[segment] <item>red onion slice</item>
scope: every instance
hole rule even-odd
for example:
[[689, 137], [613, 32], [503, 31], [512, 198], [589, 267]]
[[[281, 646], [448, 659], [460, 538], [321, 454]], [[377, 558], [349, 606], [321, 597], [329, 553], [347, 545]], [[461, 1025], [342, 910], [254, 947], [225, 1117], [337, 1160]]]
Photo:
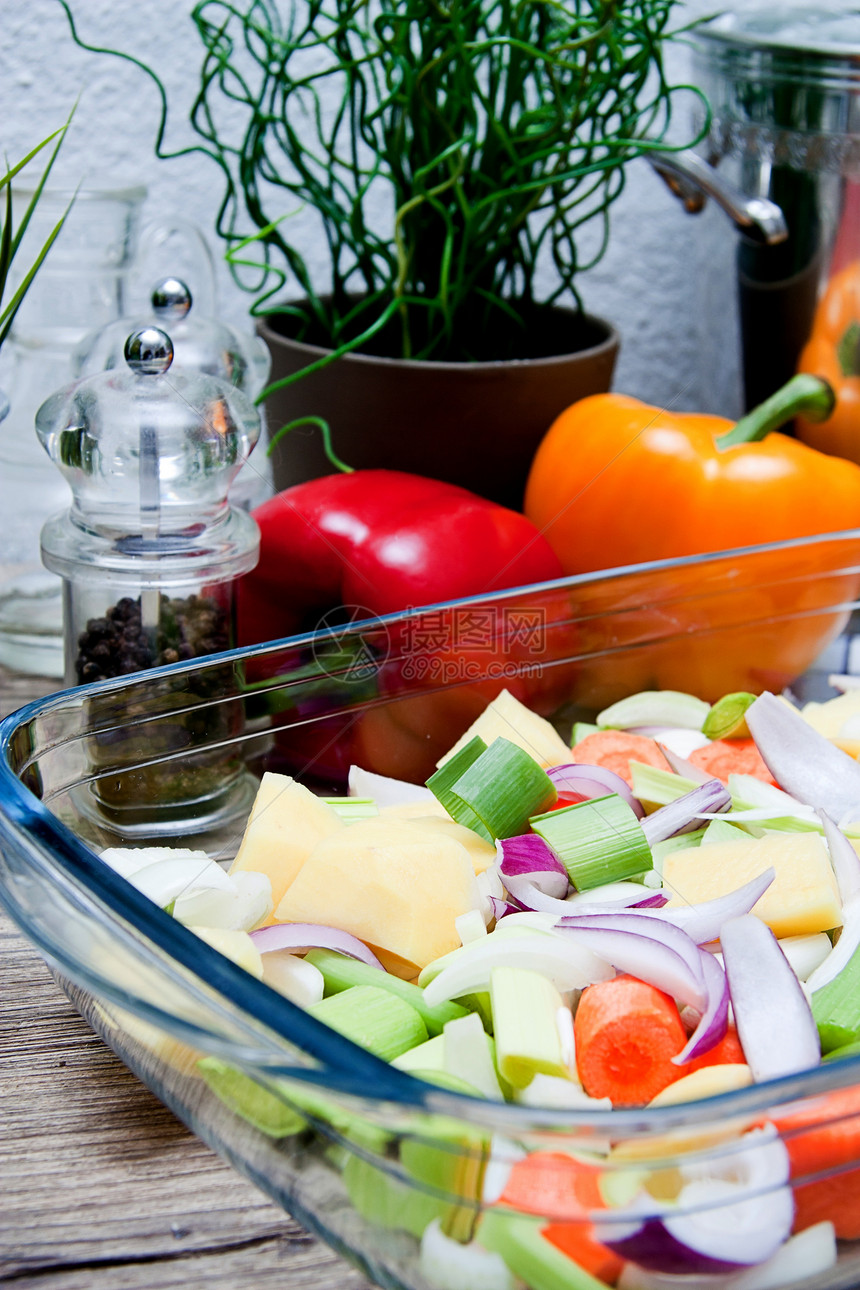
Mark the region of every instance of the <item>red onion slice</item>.
[[852, 820], [860, 816], [860, 765], [806, 722], [797, 711], [771, 693], [766, 692], [758, 697], [746, 712], [747, 724], [761, 756], [779, 786], [801, 802], [824, 810], [836, 821]]
[[704, 814], [709, 816], [727, 811], [731, 808], [732, 798], [728, 788], [718, 779], [710, 778], [703, 784], [653, 812], [642, 821], [641, 826], [650, 847], [666, 839], [695, 829], [700, 826]]
[[817, 813], [822, 823], [832, 865], [843, 906], [860, 894], [860, 859], [851, 842], [825, 811], [819, 809]]
[[753, 914], [746, 914], [725, 922], [719, 935], [738, 1035], [754, 1080], [758, 1082], [803, 1071], [819, 1065], [820, 1046], [817, 1028], [804, 991], [770, 928]]
[[587, 763], [571, 763], [548, 768], [547, 773], [558, 791], [568, 791], [581, 794], [589, 798], [604, 796], [608, 793], [615, 793], [623, 798], [639, 818], [644, 817], [644, 809], [625, 780], [614, 772], [604, 767]]
[[600, 896], [600, 887], [562, 899], [547, 895], [524, 875], [504, 878], [504, 883], [512, 898], [522, 909], [556, 915], [558, 919], [575, 914], [606, 914], [633, 909], [659, 909], [665, 905], [668, 898], [663, 891], [649, 891], [640, 884], [627, 883], [607, 884], [607, 888], [618, 887], [635, 887], [639, 890], [617, 895]]
[[328, 949], [359, 960], [384, 972], [383, 965], [364, 943], [350, 933], [330, 926], [304, 923], [280, 923], [261, 928], [249, 934], [260, 954], [285, 950], [295, 953], [301, 953], [313, 948]]
[[569, 895], [565, 902], [567, 915], [601, 912], [610, 913], [632, 908], [660, 908], [668, 902], [668, 896], [664, 891], [645, 888], [642, 883], [621, 880]]
[[722, 1040], [728, 1028], [729, 994], [726, 974], [715, 957], [706, 951], [700, 950], [702, 969], [707, 991], [707, 1003], [699, 1021], [683, 1050], [672, 1059], [673, 1064], [682, 1065], [703, 1055]]
[[[596, 1238], [641, 1267], [671, 1275], [683, 1275], [691, 1286], [704, 1286], [712, 1274], [735, 1272], [756, 1266], [773, 1257], [790, 1235], [795, 1208], [789, 1181], [789, 1159], [787, 1149], [771, 1125], [744, 1135], [744, 1147], [719, 1157], [679, 1166], [683, 1183], [673, 1211], [658, 1216], [646, 1215], [633, 1227], [620, 1230], [610, 1221], [595, 1226]], [[654, 1205], [642, 1199], [629, 1208], [635, 1212]]]
[[519, 899], [517, 884], [522, 879], [525, 887], [535, 887], [540, 893], [561, 899], [569, 891], [570, 884], [567, 870], [544, 839], [535, 833], [500, 840], [498, 845], [499, 867], [503, 881], [510, 894]]
[[761, 874], [734, 891], [708, 901], [683, 906], [669, 907], [656, 911], [643, 908], [627, 911], [637, 917], [658, 919], [681, 929], [699, 946], [719, 939], [722, 926], [726, 920], [749, 912], [774, 880], [775, 872], [771, 866]]
[[488, 899], [490, 903], [491, 907], [492, 916], [497, 922], [513, 913], [522, 912], [522, 907], [519, 902], [513, 903], [494, 896], [489, 896]]
[[709, 1003], [708, 987], [704, 977], [700, 950], [687, 935], [669, 924], [661, 924], [656, 916], [646, 931], [635, 915], [626, 912], [617, 914], [582, 915], [560, 919], [557, 928], [619, 970], [637, 977], [704, 1013]]

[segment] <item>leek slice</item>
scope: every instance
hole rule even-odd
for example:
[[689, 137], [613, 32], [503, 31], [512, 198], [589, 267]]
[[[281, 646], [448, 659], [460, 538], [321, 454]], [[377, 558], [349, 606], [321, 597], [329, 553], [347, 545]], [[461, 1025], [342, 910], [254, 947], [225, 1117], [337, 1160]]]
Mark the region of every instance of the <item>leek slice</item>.
[[345, 824], [352, 824], [364, 819], [375, 817], [380, 813], [375, 799], [354, 797], [327, 797], [322, 800], [332, 807]]
[[474, 1087], [486, 1098], [498, 1101], [505, 1101], [504, 1094], [497, 1075], [495, 1045], [493, 1038], [487, 1035], [477, 1014], [473, 1013], [447, 1023], [443, 1032], [444, 1048], [444, 1069], [450, 1074], [463, 1080]]
[[428, 1034], [432, 1036], [441, 1034], [447, 1022], [466, 1015], [467, 1010], [456, 1003], [446, 1002], [432, 1008], [426, 1002], [423, 990], [413, 983], [388, 973], [381, 973], [376, 969], [357, 960], [331, 950], [317, 948], [309, 951], [305, 956], [304, 961], [311, 964], [321, 972], [324, 980], [326, 996], [337, 994], [356, 986], [369, 986], [387, 991], [409, 1004], [422, 1018]]
[[834, 978], [812, 993], [812, 1013], [817, 1026], [823, 1053], [860, 1042], [860, 947], [858, 947], [843, 968]]
[[653, 868], [652, 855], [645, 835], [632, 809], [618, 794], [610, 794], [604, 797], [587, 800], [534, 818], [530, 821], [532, 829], [545, 840], [567, 869], [572, 884], [578, 892], [638, 875]]
[[557, 791], [551, 779], [527, 752], [509, 740], [499, 737], [458, 777], [448, 790], [450, 804], [444, 803], [456, 821], [474, 827], [469, 820], [477, 818], [491, 839], [510, 838], [526, 831], [531, 816], [548, 808], [557, 798]]
[[547, 1224], [545, 1219], [521, 1216], [499, 1209], [484, 1212], [477, 1234], [478, 1239], [484, 1248], [500, 1255], [511, 1270], [532, 1290], [606, 1290], [606, 1283], [594, 1277], [544, 1238], [541, 1229]]
[[573, 1062], [572, 1021], [569, 1030], [564, 1019], [572, 1017], [555, 986], [541, 973], [517, 967], [497, 967], [491, 971], [490, 986], [498, 1069], [503, 1078], [515, 1089], [525, 1088], [538, 1073], [571, 1079]]
[[427, 1028], [419, 1012], [403, 999], [388, 990], [375, 985], [355, 986], [336, 994], [331, 995], [308, 1007], [307, 1011], [330, 1027], [384, 1060], [388, 1061], [428, 1039]]
[[490, 842], [494, 840], [478, 816], [453, 794], [453, 787], [464, 773], [487, 751], [487, 745], [482, 738], [476, 736], [452, 756], [426, 781], [426, 785], [448, 813], [455, 821], [472, 829]]
[[747, 838], [750, 842], [754, 840], [750, 834], [740, 826], [721, 819], [713, 819], [704, 831], [700, 844], [705, 846], [714, 844], [740, 841]]
[[643, 803], [656, 806], [667, 805], [687, 793], [698, 787], [697, 783], [670, 771], [666, 771], [631, 759], [629, 765], [632, 781], [633, 795]]
[[444, 1035], [440, 1033], [394, 1058], [391, 1064], [398, 1069], [412, 1073], [419, 1072], [425, 1075], [431, 1072], [445, 1073], [446, 1069], [445, 1060], [445, 1046]]
[[313, 1090], [273, 1081], [270, 1089], [244, 1072], [210, 1055], [200, 1060], [197, 1068], [210, 1089], [228, 1108], [267, 1136], [277, 1139], [297, 1134], [312, 1126], [296, 1108], [301, 1107], [308, 1115], [330, 1126], [334, 1132], [369, 1151], [380, 1153], [385, 1151], [392, 1135]]
[[731, 738], [750, 738], [750, 732], [746, 722], [746, 712], [755, 700], [757, 696], [749, 692], [734, 692], [724, 696], [711, 707], [701, 727], [702, 733], [712, 740]]

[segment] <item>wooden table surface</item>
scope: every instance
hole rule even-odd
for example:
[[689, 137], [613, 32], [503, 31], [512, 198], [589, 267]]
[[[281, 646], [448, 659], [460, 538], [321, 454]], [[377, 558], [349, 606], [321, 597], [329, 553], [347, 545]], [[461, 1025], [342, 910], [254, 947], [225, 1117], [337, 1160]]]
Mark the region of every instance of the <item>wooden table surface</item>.
[[[0, 1279], [36, 1290], [194, 1290], [198, 1287], [250, 1290], [277, 1285], [282, 1290], [366, 1290], [366, 1280], [313, 1238], [196, 1138], [150, 1094], [89, 1029], [54, 982], [41, 959], [0, 910]], [[42, 678], [14, 676], [0, 666], [0, 717], [58, 685]]]

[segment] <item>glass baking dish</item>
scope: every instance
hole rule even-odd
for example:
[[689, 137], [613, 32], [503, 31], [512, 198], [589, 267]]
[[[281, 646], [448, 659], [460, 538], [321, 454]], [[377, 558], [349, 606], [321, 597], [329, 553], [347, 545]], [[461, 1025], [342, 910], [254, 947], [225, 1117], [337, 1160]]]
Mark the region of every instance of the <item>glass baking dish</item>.
[[[166, 844], [202, 848], [219, 861], [233, 858], [262, 770], [289, 772], [321, 792], [341, 791], [350, 762], [418, 782], [503, 686], [555, 721], [562, 732], [621, 696], [645, 688], [677, 688], [714, 700], [726, 691], [793, 688], [798, 697], [825, 697], [830, 673], [857, 670], [850, 618], [860, 602], [860, 530], [714, 555], [634, 566], [363, 621], [329, 624], [314, 633], [65, 691], [24, 708], [0, 724], [0, 901], [45, 957], [93, 1028], [180, 1118], [298, 1218], [382, 1286], [430, 1290], [419, 1239], [436, 1221], [459, 1242], [492, 1228], [510, 1266], [532, 1290], [596, 1284], [546, 1275], [528, 1259], [529, 1241], [544, 1222], [621, 1224], [624, 1199], [645, 1188], [654, 1220], [675, 1212], [671, 1181], [680, 1169], [741, 1182], [743, 1206], [767, 1204], [769, 1183], [743, 1179], [752, 1128], [779, 1138], [819, 1131], [834, 1118], [833, 1102], [821, 1095], [845, 1088], [860, 1143], [860, 1058], [694, 1103], [641, 1110], [564, 1111], [482, 1101], [414, 1079], [341, 1037], [224, 957], [148, 900], [97, 858], [104, 846]], [[537, 1151], [560, 1162], [559, 1187], [539, 1200], [503, 1194], [511, 1163]], [[847, 1287], [860, 1283], [860, 1245], [845, 1241], [830, 1271], [800, 1280], [807, 1286]], [[860, 1191], [860, 1151], [826, 1176], [794, 1176], [795, 1198], [803, 1188], [829, 1185]], [[603, 1199], [585, 1201], [565, 1184], [572, 1156], [585, 1163]], [[677, 1285], [711, 1285], [694, 1276]]]

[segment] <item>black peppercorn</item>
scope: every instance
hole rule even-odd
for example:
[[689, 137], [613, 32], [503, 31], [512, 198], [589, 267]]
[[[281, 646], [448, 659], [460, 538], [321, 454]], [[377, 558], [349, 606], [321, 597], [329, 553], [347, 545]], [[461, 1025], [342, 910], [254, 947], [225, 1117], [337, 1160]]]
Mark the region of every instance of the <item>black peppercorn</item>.
[[151, 637], [142, 627], [140, 601], [125, 596], [102, 617], [90, 619], [78, 639], [79, 651], [76, 661], [76, 674], [80, 683], [128, 674], [163, 664], [200, 657], [226, 649], [230, 643], [227, 613], [211, 598], [194, 595], [185, 598], [171, 599], [160, 595], [158, 627]]

